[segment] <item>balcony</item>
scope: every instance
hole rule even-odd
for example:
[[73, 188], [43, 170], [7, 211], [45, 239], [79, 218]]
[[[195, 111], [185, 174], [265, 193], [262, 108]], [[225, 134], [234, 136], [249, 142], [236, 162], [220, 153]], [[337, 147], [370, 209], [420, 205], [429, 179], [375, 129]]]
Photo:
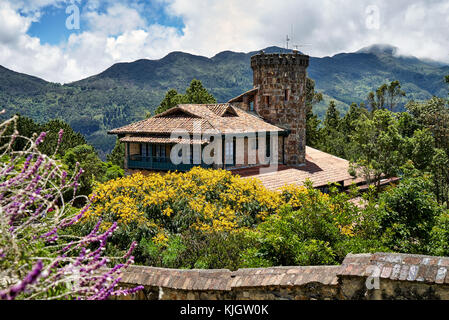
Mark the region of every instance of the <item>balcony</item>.
[[199, 166], [203, 168], [212, 168], [214, 165], [203, 164], [205, 163], [199, 164], [179, 164], [177, 165], [172, 163], [169, 157], [150, 157], [137, 155], [133, 155], [128, 157], [128, 168], [131, 169], [159, 170], [164, 171], [188, 171], [195, 167]]

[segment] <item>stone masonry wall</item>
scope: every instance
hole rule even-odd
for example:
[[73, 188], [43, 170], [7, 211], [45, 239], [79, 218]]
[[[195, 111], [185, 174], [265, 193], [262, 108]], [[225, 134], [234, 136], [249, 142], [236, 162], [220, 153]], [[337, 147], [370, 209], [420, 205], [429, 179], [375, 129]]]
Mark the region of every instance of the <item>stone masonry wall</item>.
[[240, 269], [236, 271], [224, 270], [181, 270], [136, 266], [130, 266], [122, 276], [121, 287], [129, 287], [143, 285], [145, 289], [132, 296], [120, 297], [120, 299], [147, 300], [293, 300], [352, 300], [413, 299], [449, 300], [449, 257], [435, 257], [416, 255], [383, 253], [348, 255], [340, 266], [312, 266], [278, 267], [254, 269]]
[[263, 119], [270, 123], [291, 130], [290, 134], [286, 140], [286, 164], [292, 165], [305, 164], [306, 128], [305, 99], [306, 82], [307, 74], [306, 70], [309, 64], [309, 57], [296, 52], [292, 54], [265, 54], [262, 52], [251, 58], [251, 66], [253, 70], [253, 78], [254, 86], [259, 88], [255, 103], [255, 110]]

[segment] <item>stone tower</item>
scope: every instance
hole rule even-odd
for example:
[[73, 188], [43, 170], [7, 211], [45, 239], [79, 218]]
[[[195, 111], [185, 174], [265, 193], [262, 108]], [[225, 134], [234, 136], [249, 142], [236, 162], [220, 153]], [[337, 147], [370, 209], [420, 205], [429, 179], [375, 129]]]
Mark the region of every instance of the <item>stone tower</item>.
[[259, 88], [258, 93], [255, 97], [254, 108], [258, 115], [270, 123], [290, 130], [289, 136], [285, 138], [284, 147], [285, 163], [289, 165], [297, 165], [305, 163], [306, 129], [306, 117], [305, 106], [307, 70], [309, 63], [309, 56], [303, 55], [296, 51], [292, 53], [284, 54], [266, 54], [263, 52], [251, 57], [251, 66], [253, 70], [253, 78], [254, 86]]

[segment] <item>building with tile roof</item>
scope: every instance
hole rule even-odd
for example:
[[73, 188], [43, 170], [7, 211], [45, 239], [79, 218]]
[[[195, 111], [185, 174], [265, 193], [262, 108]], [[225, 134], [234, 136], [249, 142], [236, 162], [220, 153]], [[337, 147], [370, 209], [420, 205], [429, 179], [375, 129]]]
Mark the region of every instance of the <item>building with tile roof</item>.
[[252, 89], [224, 103], [214, 104], [181, 104], [153, 117], [109, 131], [110, 134], [118, 135], [121, 142], [126, 144], [125, 168], [128, 172], [139, 171], [187, 171], [196, 166], [227, 169], [244, 177], [256, 177], [269, 189], [277, 190], [285, 184], [303, 184], [306, 179], [310, 179], [316, 187], [323, 187], [331, 183], [337, 183], [346, 187], [353, 183], [362, 183], [361, 179], [356, 179], [349, 174], [349, 162], [345, 160], [306, 146], [306, 113], [305, 109], [307, 69], [310, 58], [295, 51], [287, 54], [266, 54], [262, 52], [252, 57], [251, 62], [254, 78], [254, 85]]

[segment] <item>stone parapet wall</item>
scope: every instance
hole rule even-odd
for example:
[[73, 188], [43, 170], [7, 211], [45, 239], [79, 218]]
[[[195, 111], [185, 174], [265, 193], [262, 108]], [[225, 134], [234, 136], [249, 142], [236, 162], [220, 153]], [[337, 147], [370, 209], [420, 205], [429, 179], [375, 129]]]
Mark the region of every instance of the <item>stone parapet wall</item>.
[[130, 297], [120, 297], [125, 299], [152, 300], [307, 300], [313, 299], [324, 300], [350, 300], [359, 299], [370, 300], [393, 299], [438, 299], [449, 300], [449, 258], [414, 255], [383, 253], [348, 255], [340, 266], [307, 266], [260, 268], [256, 269], [240, 269], [236, 271], [224, 270], [183, 270], [136, 266], [130, 266], [122, 276], [121, 286], [128, 287], [143, 285], [145, 289]]
[[301, 66], [307, 68], [309, 65], [309, 56], [300, 54], [297, 50], [293, 54], [289, 53], [281, 53], [267, 54], [263, 52], [260, 53], [251, 57], [251, 66], [252, 68], [260, 66], [275, 65], [287, 65], [292, 66], [296, 65]]

